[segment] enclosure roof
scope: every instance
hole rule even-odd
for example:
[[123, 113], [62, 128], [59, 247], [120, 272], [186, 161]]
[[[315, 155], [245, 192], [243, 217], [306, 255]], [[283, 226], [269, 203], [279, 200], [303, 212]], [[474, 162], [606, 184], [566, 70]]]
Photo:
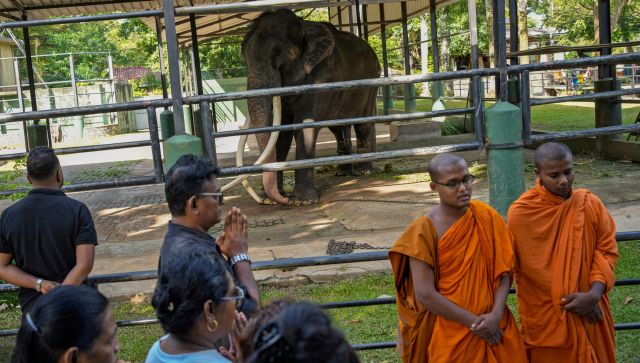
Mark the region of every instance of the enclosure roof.
[[[214, 13], [199, 13], [195, 15], [199, 41], [205, 41], [215, 37], [244, 34], [247, 26], [265, 10], [280, 7], [285, 7], [294, 9], [328, 7], [330, 4], [330, 22], [339, 27], [339, 17], [342, 21], [342, 29], [348, 31], [352, 23], [355, 32], [357, 21], [355, 6], [352, 6], [352, 15], [349, 21], [349, 5], [367, 4], [368, 35], [380, 31], [380, 4], [383, 4], [386, 22], [401, 22], [401, 4], [396, 0], [291, 0], [286, 4], [267, 6], [277, 0], [242, 1], [226, 0], [173, 0], [174, 5], [178, 8], [204, 5], [249, 3], [254, 4], [268, 4], [264, 6], [258, 6], [253, 9], [235, 10], [221, 10]], [[0, 0], [0, 21], [18, 21], [24, 14], [28, 20], [35, 20], [62, 17], [148, 10], [163, 10], [163, 0], [132, 1], [128, 0]], [[179, 13], [176, 17], [176, 31], [180, 45], [190, 45], [191, 37], [189, 17]], [[410, 18], [429, 11], [429, 0], [406, 0], [408, 18]], [[435, 0], [438, 7], [459, 0]], [[143, 18], [144, 22], [153, 29], [155, 26], [153, 18]], [[337, 3], [342, 4], [338, 17]], [[361, 13], [361, 22], [365, 15]]]

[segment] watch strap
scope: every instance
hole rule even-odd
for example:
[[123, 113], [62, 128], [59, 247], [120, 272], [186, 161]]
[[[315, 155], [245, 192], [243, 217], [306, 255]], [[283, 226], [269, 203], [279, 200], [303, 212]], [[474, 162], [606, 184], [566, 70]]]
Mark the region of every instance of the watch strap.
[[247, 261], [251, 264], [251, 260], [248, 254], [246, 253], [239, 253], [241, 254], [234, 255], [229, 261], [231, 265], [232, 266], [233, 266], [238, 263], [243, 261]]

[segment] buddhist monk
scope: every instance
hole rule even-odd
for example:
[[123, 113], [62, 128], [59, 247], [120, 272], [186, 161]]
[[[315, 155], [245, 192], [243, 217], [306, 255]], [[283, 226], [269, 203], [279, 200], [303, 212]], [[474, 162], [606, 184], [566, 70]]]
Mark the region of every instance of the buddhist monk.
[[593, 362], [606, 363], [615, 362], [615, 352], [614, 325], [607, 293], [614, 285], [614, 269], [618, 256], [614, 221], [599, 198], [586, 189], [571, 189], [574, 179], [573, 158], [570, 150], [565, 144], [553, 142], [541, 145], [535, 153], [536, 186], [523, 194], [510, 208], [508, 214], [508, 224], [515, 237], [515, 269], [517, 298], [522, 334], [529, 362], [534, 363], [574, 362], [589, 363]]
[[439, 194], [439, 204], [424, 215], [412, 222], [393, 246], [389, 254], [394, 274], [399, 322], [399, 347], [403, 362], [419, 363], [432, 362], [525, 362], [524, 347], [512, 314], [505, 303], [512, 280], [513, 240], [503, 219], [497, 212], [485, 203], [471, 199], [473, 176], [469, 173], [466, 161], [454, 154], [441, 154], [432, 160], [428, 169], [431, 179], [430, 188]]

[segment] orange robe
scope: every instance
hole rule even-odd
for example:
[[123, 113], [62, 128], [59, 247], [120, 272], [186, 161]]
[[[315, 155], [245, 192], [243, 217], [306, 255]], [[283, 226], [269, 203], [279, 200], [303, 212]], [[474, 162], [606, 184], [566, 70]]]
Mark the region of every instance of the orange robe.
[[437, 290], [454, 303], [476, 315], [488, 313], [493, 309], [494, 295], [504, 274], [510, 273], [513, 261], [512, 238], [502, 217], [488, 205], [474, 200], [461, 218], [449, 228], [439, 240], [434, 226], [426, 216], [420, 217], [411, 224], [391, 249], [389, 255], [395, 279], [399, 325], [402, 342], [402, 359], [404, 363], [446, 362], [477, 363], [484, 362], [525, 362], [524, 347], [512, 314], [506, 305], [499, 325], [504, 334], [500, 344], [492, 346], [474, 334], [464, 325], [437, 316], [426, 309], [416, 300], [409, 263], [410, 257], [425, 262], [434, 269]]
[[577, 292], [587, 292], [593, 282], [599, 281], [607, 285], [607, 292], [614, 284], [614, 267], [618, 256], [614, 221], [600, 200], [586, 189], [573, 190], [571, 197], [566, 200], [549, 192], [538, 182], [536, 187], [524, 193], [510, 208], [508, 214], [509, 226], [515, 236], [516, 272], [517, 296], [522, 335], [530, 362], [559, 363], [579, 362], [584, 363], [597, 362], [604, 363], [615, 362], [615, 349], [614, 326], [607, 293], [601, 299], [599, 306], [603, 314], [603, 320], [598, 323], [590, 323], [585, 319], [560, 307], [561, 297]]

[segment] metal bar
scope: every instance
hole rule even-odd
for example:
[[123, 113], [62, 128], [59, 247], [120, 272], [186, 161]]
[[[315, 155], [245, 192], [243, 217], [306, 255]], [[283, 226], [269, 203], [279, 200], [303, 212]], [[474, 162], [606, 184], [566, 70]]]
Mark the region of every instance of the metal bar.
[[[86, 152], [90, 152], [108, 150], [112, 150], [128, 148], [139, 147], [143, 147], [152, 145], [150, 140], [144, 140], [140, 141], [136, 141], [111, 144], [93, 145], [74, 147], [53, 149], [57, 155], [70, 154]], [[27, 155], [27, 153], [16, 153], [12, 154], [0, 154], [0, 161], [6, 160], [10, 160], [19, 159]]]
[[532, 101], [530, 98], [530, 84], [529, 71], [524, 71], [520, 77], [520, 84], [521, 106], [522, 122], [523, 138], [527, 143], [530, 139], [532, 134], [531, 127], [531, 111]]
[[361, 11], [360, 2], [360, 0], [354, 0], [355, 4], [356, 20], [357, 24], [358, 36], [361, 38], [363, 38], [362, 29], [362, 23], [360, 11]]
[[[598, 43], [611, 43], [611, 27], [610, 0], [598, 0], [598, 6], [599, 34], [598, 32], [599, 38]], [[598, 65], [598, 79], [615, 78], [615, 69], [608, 65]], [[611, 55], [611, 48], [605, 47], [600, 48], [600, 56]]]
[[[243, 174], [261, 173], [267, 171], [274, 171], [293, 170], [321, 166], [339, 164], [347, 164], [355, 162], [362, 162], [384, 160], [407, 157], [432, 155], [437, 153], [477, 150], [482, 147], [482, 144], [474, 142], [451, 145], [444, 145], [378, 152], [327, 157], [313, 159], [279, 162], [257, 165], [238, 167], [225, 168], [220, 170], [220, 176], [231, 176]], [[640, 123], [637, 128], [640, 129]]]
[[[384, 4], [379, 4], [379, 15], [381, 23], [380, 27], [381, 49], [382, 53], [383, 69], [383, 74], [386, 79], [389, 75], [388, 53], [387, 48], [386, 28], [385, 19]], [[391, 95], [391, 91], [390, 87], [383, 87], [382, 91], [383, 93], [383, 109], [385, 114], [388, 114], [390, 106], [391, 106], [388, 101]]]
[[[163, 98], [166, 99], [168, 98], [167, 86], [166, 75], [166, 71], [164, 61], [164, 53], [162, 43], [162, 29], [160, 19], [160, 15], [155, 17], [156, 38], [158, 51], [160, 71], [160, 75], [162, 87]], [[167, 108], [165, 106], [165, 111]]]
[[[20, 76], [20, 71], [19, 66], [18, 59], [14, 59], [13, 63], [14, 65], [14, 70], [16, 85], [16, 89], [18, 100], [19, 106], [22, 112], [25, 112], [25, 107], [23, 97], [23, 93], [21, 81]], [[28, 153], [29, 149], [28, 141], [27, 126], [26, 121], [23, 121], [22, 124], [23, 134], [25, 149]]]
[[[517, 0], [509, 0], [509, 17], [510, 29], [509, 27], [510, 35], [510, 52], [517, 52], [519, 49], [519, 42], [518, 13]], [[513, 55], [510, 59], [510, 64], [514, 65], [518, 64], [518, 57]]]
[[621, 241], [627, 241], [640, 240], [640, 231], [630, 231], [628, 232], [617, 232], [616, 235], [616, 240], [620, 242]]
[[[436, 0], [430, 0], [429, 4], [430, 18], [431, 40], [432, 56], [434, 69], [433, 73], [437, 73], [440, 71], [439, 52], [438, 40], [437, 31], [437, 25]], [[442, 96], [438, 94], [435, 97]]]
[[474, 111], [474, 107], [436, 111], [416, 112], [387, 115], [362, 117], [313, 122], [264, 127], [234, 130], [213, 133], [213, 138], [218, 138], [243, 135], [248, 135], [266, 132], [285, 131], [291, 131], [312, 128], [316, 128], [338, 126], [343, 126], [367, 123], [383, 123], [397, 121], [407, 121], [416, 119], [427, 118], [446, 115], [454, 115], [470, 113]]
[[[130, 186], [146, 185], [155, 183], [155, 176], [147, 176], [143, 177], [118, 179], [107, 181], [97, 181], [64, 186], [62, 190], [67, 192], [78, 191], [102, 189], [114, 188]], [[0, 195], [8, 195], [21, 192], [27, 192], [30, 188], [20, 188], [18, 189], [0, 191]]]
[[635, 63], [640, 63], [640, 52], [635, 52], [633, 53], [628, 53], [604, 56], [555, 61], [540, 63], [535, 63], [523, 65], [518, 65], [509, 67], [508, 72], [510, 74], [519, 74], [526, 70], [531, 72], [548, 70], [563, 69], [587, 66], [596, 66], [602, 64], [612, 64]]
[[616, 324], [614, 325], [614, 329], [617, 331], [632, 330], [636, 330], [640, 329], [640, 322], [635, 322], [637, 323], [622, 323]]
[[441, 80], [448, 80], [462, 78], [470, 78], [476, 75], [484, 77], [498, 75], [500, 70], [489, 68], [482, 68], [474, 70], [463, 70], [448, 72], [431, 73], [426, 75], [419, 74], [407, 76], [400, 76], [347, 81], [319, 84], [313, 84], [264, 89], [258, 89], [246, 91], [184, 97], [184, 104], [194, 104], [205, 100], [217, 102], [256, 97], [291, 95], [304, 94], [303, 93], [333, 91], [354, 88], [374, 87], [388, 85], [398, 85], [412, 83], [431, 82]]
[[[342, 31], [342, 8], [343, 7], [339, 6], [337, 8], [338, 21], [338, 25], [339, 25], [338, 29]], [[381, 6], [383, 6], [382, 3]]]
[[567, 139], [585, 138], [587, 137], [608, 135], [629, 132], [640, 132], [640, 124], [629, 124], [631, 125], [612, 126], [576, 131], [570, 131], [550, 133], [544, 134], [532, 135], [529, 143], [539, 143], [543, 142]]
[[368, 300], [358, 300], [339, 302], [335, 302], [320, 304], [321, 307], [328, 310], [332, 309], [347, 308], [367, 306], [394, 304], [396, 303], [396, 300], [393, 296], [388, 298], [380, 298]]
[[[218, 166], [217, 156], [216, 151], [215, 136], [212, 136], [214, 130], [212, 126], [213, 121], [212, 118], [212, 111], [210, 105], [207, 101], [202, 101], [200, 104], [200, 108], [201, 118], [203, 129], [205, 146], [208, 158], [212, 162], [214, 166]], [[215, 107], [215, 104], [212, 106]]]
[[113, 103], [117, 102], [116, 99], [116, 89], [114, 75], [114, 71], [112, 55], [109, 53], [107, 57], [108, 69], [109, 73], [109, 77], [108, 81], [111, 89], [111, 103]]
[[387, 349], [396, 348], [396, 342], [376, 342], [376, 343], [354, 344], [352, 346], [354, 350], [359, 351], [369, 350], [382, 349]]
[[507, 74], [506, 51], [506, 33], [505, 10], [504, 0], [494, 0], [496, 3], [496, 7], [497, 13], [494, 13], [494, 16], [497, 20], [497, 28], [494, 30], [497, 32], [498, 44], [498, 52], [496, 56], [498, 60], [497, 65], [500, 71], [499, 84], [499, 100], [503, 102], [508, 102], [508, 88], [507, 84], [508, 80]]
[[[32, 111], [37, 111], [37, 103], [35, 89], [35, 85], [33, 65], [31, 54], [31, 48], [29, 31], [29, 27], [23, 27], [23, 37], [25, 54], [28, 78], [30, 99], [31, 103], [31, 107]], [[37, 125], [40, 119], [35, 119], [34, 121]]]
[[106, 113], [128, 111], [143, 109], [150, 107], [162, 107], [171, 105], [171, 100], [165, 99], [150, 100], [128, 102], [113, 104], [109, 104], [90, 106], [84, 106], [76, 108], [69, 108], [41, 111], [36, 111], [20, 113], [0, 114], [0, 124], [18, 121], [28, 121], [36, 119], [65, 117]]
[[51, 19], [8, 22], [0, 22], [0, 29], [28, 27], [63, 24], [80, 23], [100, 21], [122, 19], [159, 16], [163, 16], [163, 10], [148, 10], [146, 11], [140, 11], [120, 13], [110, 14], [105, 14], [86, 16], [77, 16]]
[[203, 95], [203, 89], [201, 69], [199, 49], [195, 15], [190, 13], [189, 18], [191, 30], [192, 46], [193, 65], [195, 81], [196, 81], [196, 91], [198, 95]]
[[351, 5], [347, 6], [349, 22], [349, 32], [354, 33], [353, 20], [353, 10]]
[[147, 107], [147, 113], [149, 128], [151, 148], [154, 167], [155, 183], [162, 183], [164, 180], [164, 175], [160, 145], [157, 117], [156, 114], [156, 109], [153, 107]]
[[554, 103], [559, 103], [575, 101], [608, 98], [619, 96], [636, 94], [640, 94], [640, 89], [636, 88], [637, 89], [627, 89], [612, 91], [602, 92], [590, 94], [570, 96], [547, 98], [531, 99], [531, 105], [534, 106], [547, 104]]
[[640, 285], [640, 278], [631, 278], [627, 279], [623, 279], [617, 280], [615, 282], [615, 286], [631, 286]]
[[406, 2], [404, 1], [399, 5], [401, 6], [402, 26], [403, 53], [404, 63], [404, 70], [406, 75], [411, 75], [411, 66], [409, 49], [409, 45], [407, 17], [407, 11]]
[[69, 54], [69, 66], [71, 82], [73, 95], [74, 95], [74, 101], [75, 107], [79, 107], [79, 101], [77, 87], [75, 76], [75, 71], [73, 54]]
[[163, 0], [165, 27], [165, 35], [167, 47], [169, 74], [170, 78], [171, 98], [173, 108], [174, 128], [176, 134], [185, 134], [185, 127], [182, 98], [182, 89], [180, 73], [179, 51], [176, 33], [174, 8], [172, 0]]
[[362, 11], [363, 23], [363, 39], [368, 42], [369, 38], [368, 19], [367, 8], [367, 4], [362, 4], [361, 7]]

